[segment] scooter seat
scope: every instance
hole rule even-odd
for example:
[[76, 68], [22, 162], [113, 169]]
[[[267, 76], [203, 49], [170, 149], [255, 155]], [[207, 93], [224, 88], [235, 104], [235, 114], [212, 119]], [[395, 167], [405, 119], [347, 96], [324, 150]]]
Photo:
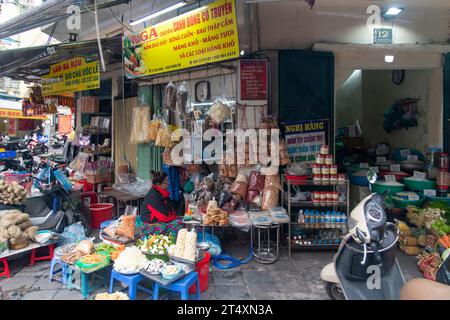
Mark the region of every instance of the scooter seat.
[[42, 197], [33, 197], [25, 200], [24, 199], [23, 205], [24, 207], [23, 212], [27, 213], [33, 218], [41, 217], [45, 217], [48, 213], [50, 210], [45, 202]]

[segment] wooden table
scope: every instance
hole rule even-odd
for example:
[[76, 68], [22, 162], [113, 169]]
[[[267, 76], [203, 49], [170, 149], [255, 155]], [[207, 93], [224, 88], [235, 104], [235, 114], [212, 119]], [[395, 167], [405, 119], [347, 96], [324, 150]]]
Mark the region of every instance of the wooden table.
[[133, 202], [135, 202], [139, 212], [140, 214], [140, 209], [141, 203], [144, 198], [139, 196], [134, 195], [120, 191], [112, 189], [113, 190], [105, 190], [99, 195], [110, 197], [115, 199], [116, 213], [118, 219], [120, 215], [119, 208], [120, 203], [122, 203], [125, 205], [133, 205]]

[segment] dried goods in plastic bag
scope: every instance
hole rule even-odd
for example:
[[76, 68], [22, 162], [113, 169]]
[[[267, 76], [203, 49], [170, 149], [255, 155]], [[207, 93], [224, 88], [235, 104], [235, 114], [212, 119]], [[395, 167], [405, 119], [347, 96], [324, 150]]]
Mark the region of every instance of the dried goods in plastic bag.
[[279, 196], [279, 190], [273, 189], [265, 189], [263, 192], [261, 209], [262, 208], [264, 210], [268, 210], [278, 206]]
[[132, 113], [133, 111], [132, 118], [132, 123], [133, 125], [131, 131], [130, 142], [133, 144], [147, 143], [151, 141], [148, 139], [149, 126], [150, 108], [146, 107], [134, 107]]
[[232, 199], [232, 195], [227, 191], [225, 190], [221, 190], [218, 197], [218, 205], [221, 209], [224, 205], [224, 204]]
[[187, 111], [188, 97], [189, 95], [186, 81], [185, 81], [178, 87], [176, 95], [176, 112], [179, 112], [182, 116], [184, 119], [188, 113]]
[[222, 97], [215, 99], [209, 111], [209, 115], [215, 124], [219, 125], [223, 123], [225, 121], [231, 119], [231, 109], [226, 99]]
[[157, 137], [155, 143], [156, 146], [163, 147], [172, 147], [173, 145], [173, 143], [171, 139], [171, 133], [172, 133], [168, 125], [164, 124], [162, 125], [158, 131]]
[[248, 184], [248, 180], [247, 175], [246, 175], [242, 173], [238, 174], [238, 175], [235, 181], [237, 182], [241, 182], [246, 184], [246, 185]]
[[257, 196], [253, 199], [252, 203], [258, 206], [259, 207], [263, 206], [262, 205], [262, 197], [263, 196], [259, 195]]
[[246, 199], [248, 202], [252, 202], [256, 196], [260, 195], [260, 191], [252, 190], [248, 190], [247, 193]]
[[264, 174], [263, 176], [259, 171], [252, 171], [249, 177], [248, 190], [262, 192], [264, 188], [265, 178]]
[[170, 109], [174, 110], [176, 105], [176, 99], [177, 91], [173, 82], [170, 82], [165, 88], [164, 99], [163, 104], [163, 108], [166, 109]]
[[247, 184], [240, 182], [235, 181], [231, 186], [229, 190], [230, 192], [230, 193], [239, 195], [242, 198], [240, 199], [245, 199], [247, 191]]
[[134, 215], [129, 215], [127, 216], [122, 216], [121, 220], [118, 226], [116, 233], [120, 235], [126, 236], [132, 239], [134, 239], [135, 234], [135, 230], [136, 216]]
[[164, 149], [163, 156], [163, 163], [169, 166], [170, 166], [174, 165], [171, 157], [171, 153], [173, 148], [171, 147], [167, 147]]
[[150, 121], [148, 131], [148, 138], [150, 141], [154, 141], [156, 140], [159, 129], [161, 127], [162, 123], [160, 119], [155, 118]]
[[276, 189], [280, 190], [282, 189], [281, 184], [279, 173], [274, 175], [265, 175], [265, 179], [264, 186], [265, 189]]

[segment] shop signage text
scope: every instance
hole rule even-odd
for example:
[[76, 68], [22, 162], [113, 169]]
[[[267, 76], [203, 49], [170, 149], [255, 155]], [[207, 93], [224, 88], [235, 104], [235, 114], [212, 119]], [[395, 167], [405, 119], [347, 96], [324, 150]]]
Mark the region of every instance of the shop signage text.
[[257, 59], [246, 59], [239, 61], [240, 99], [242, 101], [267, 101], [267, 60]]
[[299, 163], [304, 162], [314, 162], [321, 146], [328, 143], [328, 120], [322, 120], [313, 120], [303, 121], [292, 124], [285, 124], [284, 126], [285, 138], [289, 155], [291, 161]]
[[239, 57], [239, 47], [237, 21], [234, 0], [219, 0], [215, 2], [145, 29], [141, 32], [124, 36], [123, 43], [125, 69], [128, 78], [132, 78], [163, 73]]
[[48, 75], [43, 76], [42, 91], [43, 95], [46, 96], [54, 94], [67, 93], [88, 90], [100, 88], [100, 80], [99, 65], [98, 61], [95, 61], [87, 63], [85, 59], [80, 57], [54, 64], [50, 66], [50, 70]]

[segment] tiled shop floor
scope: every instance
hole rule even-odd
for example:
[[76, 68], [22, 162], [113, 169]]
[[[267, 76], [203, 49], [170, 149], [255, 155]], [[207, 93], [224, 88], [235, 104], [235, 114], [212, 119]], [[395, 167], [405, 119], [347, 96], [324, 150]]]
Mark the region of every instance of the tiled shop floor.
[[[201, 299], [208, 300], [222, 299], [226, 300], [243, 299], [300, 299], [304, 300], [309, 299], [319, 300], [328, 299], [325, 289], [325, 284], [320, 278], [320, 269], [332, 260], [334, 251], [294, 251], [290, 260], [287, 256], [287, 251], [282, 249], [280, 253], [280, 258], [275, 264], [267, 265], [260, 264], [254, 261], [236, 268], [224, 270], [213, 267], [209, 275], [209, 287], [207, 291], [201, 294]], [[67, 289], [57, 282], [49, 282], [48, 275], [49, 262], [39, 262], [33, 267], [28, 266], [29, 258], [26, 256], [10, 262], [13, 275], [10, 279], [0, 279], [0, 299], [66, 300], [79, 300], [83, 299], [80, 291]], [[397, 256], [406, 280], [422, 276], [416, 265], [415, 257], [407, 256], [399, 251]], [[244, 258], [248, 253], [248, 243], [244, 241], [238, 245], [234, 242], [232, 246], [224, 244], [224, 251], [238, 258]], [[106, 292], [108, 288], [96, 290], [90, 299], [97, 293]], [[138, 294], [138, 298], [147, 299], [147, 294]]]

